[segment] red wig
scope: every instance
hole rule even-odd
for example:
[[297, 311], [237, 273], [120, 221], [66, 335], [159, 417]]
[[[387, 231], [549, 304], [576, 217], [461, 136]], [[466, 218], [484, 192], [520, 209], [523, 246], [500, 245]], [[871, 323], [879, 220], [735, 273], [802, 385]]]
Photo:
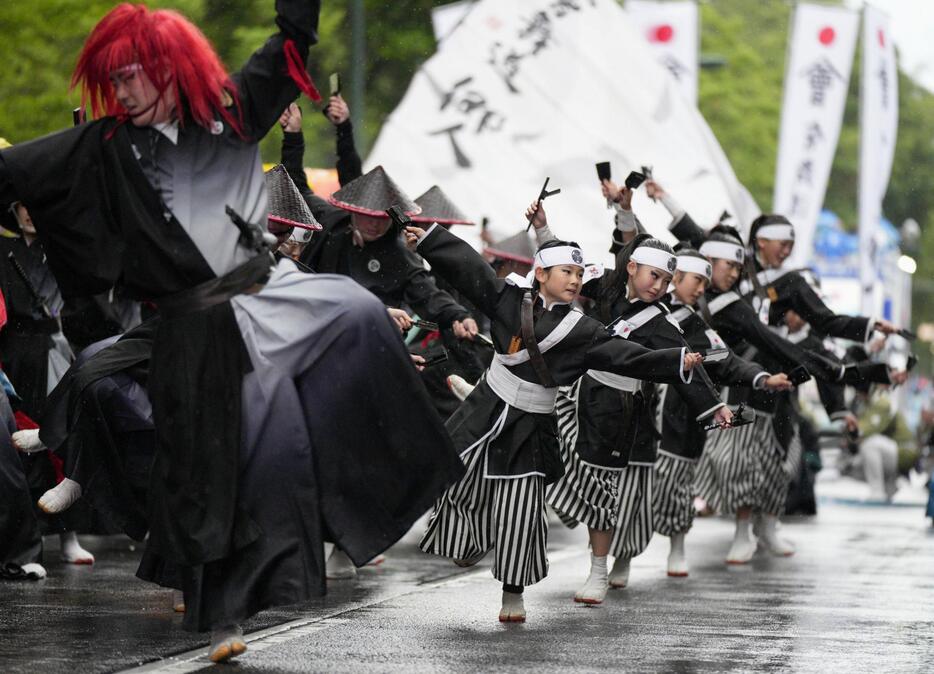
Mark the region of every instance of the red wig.
[[237, 101], [236, 87], [210, 43], [200, 30], [179, 13], [169, 10], [150, 11], [145, 5], [121, 3], [102, 18], [91, 32], [78, 59], [71, 83], [72, 88], [81, 87], [83, 107], [89, 102], [94, 117], [110, 115], [126, 121], [127, 113], [117, 101], [110, 79], [111, 73], [138, 63], [162, 95], [171, 87], [179, 108], [179, 124], [185, 124], [183, 105], [194, 122], [210, 130], [216, 114], [220, 116], [239, 133], [242, 125], [228, 108]]

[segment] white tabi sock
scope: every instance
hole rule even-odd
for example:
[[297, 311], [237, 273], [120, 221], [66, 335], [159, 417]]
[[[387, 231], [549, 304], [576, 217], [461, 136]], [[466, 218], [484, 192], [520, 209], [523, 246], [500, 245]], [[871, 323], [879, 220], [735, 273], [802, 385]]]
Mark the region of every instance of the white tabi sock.
[[95, 559], [93, 554], [84, 549], [80, 544], [75, 531], [71, 531], [60, 534], [61, 554], [64, 562], [79, 565], [89, 565], [94, 564]]
[[452, 393], [461, 401], [465, 400], [470, 394], [476, 386], [469, 383], [464, 379], [457, 375], [449, 375], [447, 378], [447, 384]]
[[525, 622], [526, 618], [526, 613], [522, 594], [503, 591], [502, 596], [502, 606], [499, 616], [499, 622]]
[[792, 556], [795, 552], [795, 548], [793, 544], [779, 535], [777, 524], [779, 519], [773, 515], [761, 515], [761, 533], [762, 541], [768, 551], [777, 556]]
[[614, 565], [608, 577], [610, 587], [617, 588], [625, 588], [628, 584], [630, 572], [630, 558], [619, 557], [615, 559]]
[[47, 578], [47, 571], [40, 563], [28, 563], [21, 566], [22, 571], [28, 576], [30, 580], [39, 580]]
[[591, 566], [590, 573], [583, 587], [575, 594], [574, 601], [579, 603], [590, 604], [601, 604], [605, 598], [608, 588], [607, 556], [598, 556], [591, 554]]
[[12, 435], [12, 441], [15, 448], [22, 453], [28, 454], [46, 450], [47, 448], [41, 441], [39, 437], [39, 429], [28, 429], [14, 432]]
[[684, 549], [685, 537], [685, 533], [675, 533], [670, 536], [670, 550], [667, 563], [667, 575], [670, 577], [688, 577], [688, 567]]
[[753, 557], [756, 550], [756, 541], [752, 531], [752, 523], [750, 518], [736, 520], [736, 528], [733, 542], [728, 553], [726, 560], [727, 564], [747, 564]]
[[209, 650], [209, 656], [210, 660], [216, 663], [226, 661], [245, 652], [247, 647], [243, 637], [242, 628], [238, 625], [234, 625], [229, 627], [213, 630], [211, 636], [211, 642]]
[[48, 514], [55, 514], [63, 512], [69, 508], [81, 497], [82, 491], [80, 484], [68, 478], [64, 478], [57, 486], [45, 492], [39, 500], [38, 503], [39, 508]]
[[326, 563], [326, 578], [329, 580], [340, 580], [357, 578], [357, 568], [350, 558], [345, 553], [335, 546], [331, 554]]

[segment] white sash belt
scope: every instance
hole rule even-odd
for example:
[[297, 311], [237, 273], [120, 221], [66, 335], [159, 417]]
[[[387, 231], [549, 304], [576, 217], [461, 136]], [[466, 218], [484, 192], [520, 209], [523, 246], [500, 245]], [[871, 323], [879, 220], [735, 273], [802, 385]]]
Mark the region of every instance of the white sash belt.
[[620, 391], [634, 393], [640, 389], [642, 383], [640, 380], [604, 371], [588, 370], [586, 374], [601, 384]]
[[512, 373], [499, 359], [494, 357], [486, 376], [487, 383], [497, 396], [507, 404], [523, 411], [533, 413], [546, 414], [554, 412], [558, 392], [558, 388], [548, 388], [536, 383], [526, 381]]

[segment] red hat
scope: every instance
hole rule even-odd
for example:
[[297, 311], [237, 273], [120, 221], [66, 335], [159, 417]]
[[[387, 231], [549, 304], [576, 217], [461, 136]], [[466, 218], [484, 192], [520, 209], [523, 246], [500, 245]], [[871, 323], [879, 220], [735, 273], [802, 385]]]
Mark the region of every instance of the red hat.
[[442, 225], [452, 225], [456, 224], [469, 225], [475, 225], [476, 223], [468, 219], [448, 198], [436, 184], [423, 194], [415, 199], [415, 203], [421, 207], [422, 211], [411, 218], [413, 222], [428, 223], [436, 222]]

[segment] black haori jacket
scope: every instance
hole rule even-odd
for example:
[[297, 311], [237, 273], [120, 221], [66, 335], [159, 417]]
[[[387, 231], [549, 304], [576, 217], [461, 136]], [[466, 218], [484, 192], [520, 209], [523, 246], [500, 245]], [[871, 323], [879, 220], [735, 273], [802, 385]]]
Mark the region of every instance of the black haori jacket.
[[[693, 350], [705, 355], [704, 369], [718, 386], [757, 386], [769, 373], [756, 363], [748, 361], [736, 355], [714, 329], [710, 327], [692, 307], [677, 303], [670, 294], [664, 300], [672, 310], [672, 318], [677, 321], [683, 332], [683, 336]], [[660, 451], [695, 460], [700, 457], [707, 435], [700, 424], [693, 419], [691, 410], [679, 392], [671, 387], [667, 387], [659, 402], [662, 411]], [[706, 358], [707, 352], [717, 350], [719, 356]]]
[[[490, 439], [484, 475], [492, 479], [542, 475], [548, 484], [563, 475], [564, 470], [558, 449], [556, 418], [552, 409], [533, 412], [508, 404], [490, 387], [491, 370], [446, 423], [457, 450], [463, 453]], [[524, 295], [531, 290], [519, 278], [508, 280], [498, 279], [493, 270], [468, 244], [436, 224], [419, 243], [417, 252], [431, 264], [434, 271], [460, 292], [491, 319], [491, 333], [496, 353], [492, 369], [501, 367], [505, 378], [517, 382], [517, 386], [539, 391], [543, 388], [521, 340], [521, 307]], [[635, 343], [615, 337], [598, 322], [565, 305], [555, 305], [544, 309], [535, 321], [534, 332], [550, 375], [558, 386], [569, 386], [590, 368], [660, 382], [680, 381], [685, 349], [677, 348], [651, 351]], [[553, 394], [557, 389], [545, 389]]]
[[[650, 382], [632, 382], [610, 377], [598, 371], [592, 370], [581, 379], [578, 401], [578, 437], [575, 449], [584, 462], [606, 468], [619, 469], [629, 465], [654, 465], [659, 436], [654, 417], [655, 386]], [[637, 301], [626, 302], [619, 315], [608, 327], [613, 334], [651, 349], [680, 348], [684, 346], [679, 327], [671, 319], [668, 307], [662, 302], [649, 303]], [[697, 421], [708, 417], [723, 405], [717, 393], [693, 372], [690, 377], [679, 378], [669, 383], [689, 405], [692, 417]]]
[[[868, 339], [875, 321], [871, 318], [836, 314], [822, 301], [803, 274], [807, 270], [795, 269], [776, 269], [764, 270], [758, 260], [754, 258], [757, 280], [765, 293], [765, 298], [758, 297], [751, 281], [744, 278], [738, 290], [767, 321], [770, 326], [782, 326], [785, 311], [792, 309], [821, 334], [861, 342]], [[672, 233], [680, 240], [689, 242], [698, 249], [706, 238], [706, 232], [693, 221], [687, 213], [671, 227]]]
[[[132, 147], [130, 129], [108, 117], [0, 151], [0, 208], [19, 200], [27, 206], [64, 297], [93, 296], [120, 284], [133, 299], [163, 302], [218, 278], [179, 221], [164, 208], [160, 197], [145, 176]], [[157, 449], [150, 493], [150, 547], [171, 561], [192, 566], [223, 558], [261, 535], [254, 523], [236, 507], [242, 376], [252, 368], [229, 302], [223, 301], [207, 308], [163, 317], [155, 333], [149, 387], [157, 430]], [[245, 139], [218, 119], [211, 132], [189, 121], [181, 131], [197, 157], [255, 155], [252, 147], [276, 122], [283, 109], [298, 96], [298, 88], [288, 74], [283, 44], [291, 38], [303, 59], [317, 39], [318, 0], [276, 0], [278, 32], [232, 77], [238, 89]], [[261, 281], [271, 261], [256, 258], [239, 270], [238, 284]], [[192, 199], [210, 199], [212, 194], [192, 189]], [[224, 172], [229, 166], [218, 161], [205, 170]]]

